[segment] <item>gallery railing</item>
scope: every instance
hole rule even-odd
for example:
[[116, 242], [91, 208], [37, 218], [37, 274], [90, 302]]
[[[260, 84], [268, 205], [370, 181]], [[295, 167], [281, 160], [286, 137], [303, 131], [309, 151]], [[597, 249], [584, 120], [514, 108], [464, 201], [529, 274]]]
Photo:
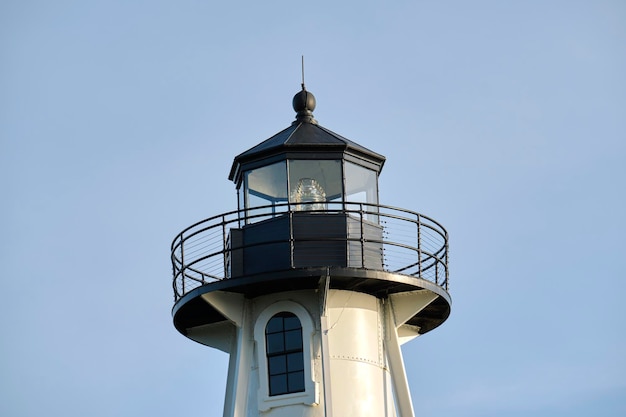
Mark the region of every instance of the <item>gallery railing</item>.
[[[361, 203], [328, 202], [321, 205], [317, 203], [313, 205], [287, 203], [229, 212], [206, 219], [190, 226], [178, 234], [171, 245], [174, 297], [176, 301], [190, 291], [207, 283], [227, 279], [236, 279], [237, 273], [233, 272], [234, 260], [254, 251], [261, 253], [270, 246], [291, 252], [286, 254], [287, 266], [280, 269], [293, 269], [303, 266], [296, 259], [294, 248], [304, 245], [330, 248], [341, 240], [351, 248], [347, 250], [350, 267], [380, 270], [424, 279], [448, 290], [448, 235], [444, 227], [434, 220], [418, 213], [394, 207]], [[349, 232], [340, 237], [319, 228], [316, 233], [303, 235], [294, 232], [294, 225], [306, 223], [308, 216], [343, 216], [350, 221]], [[234, 232], [248, 229], [278, 219], [283, 222], [288, 231], [249, 242], [234, 239]], [[322, 259], [307, 260], [307, 266], [326, 266], [332, 260], [322, 257]], [[310, 224], [317, 224], [320, 217], [309, 217]], [[372, 262], [372, 258], [379, 257], [378, 262]], [[367, 231], [381, 230], [373, 234]]]

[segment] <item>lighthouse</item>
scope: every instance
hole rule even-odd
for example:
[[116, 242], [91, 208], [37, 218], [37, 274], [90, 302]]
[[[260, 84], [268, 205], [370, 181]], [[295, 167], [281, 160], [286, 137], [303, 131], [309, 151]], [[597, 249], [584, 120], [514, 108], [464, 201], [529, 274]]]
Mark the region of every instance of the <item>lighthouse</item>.
[[292, 99], [296, 117], [289, 127], [235, 157], [229, 176], [238, 191], [237, 209], [195, 223], [176, 235], [171, 247], [174, 298], [173, 321], [177, 330], [191, 340], [230, 354], [223, 417], [413, 417], [414, 412], [401, 350], [402, 345], [442, 324], [449, 317], [451, 301], [448, 291], [448, 235], [443, 226], [430, 217], [410, 210], [379, 203], [378, 179], [385, 162], [385, 157], [320, 125], [314, 117], [315, 97], [303, 87]]

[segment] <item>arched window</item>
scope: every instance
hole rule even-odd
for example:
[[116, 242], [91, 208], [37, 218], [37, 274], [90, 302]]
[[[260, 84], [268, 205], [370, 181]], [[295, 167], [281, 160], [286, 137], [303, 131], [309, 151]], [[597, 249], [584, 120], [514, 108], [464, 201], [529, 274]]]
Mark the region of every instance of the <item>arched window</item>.
[[281, 312], [276, 314], [269, 320], [265, 329], [266, 349], [269, 385], [269, 395], [272, 396], [305, 391], [304, 363], [303, 350], [302, 327], [301, 323], [297, 316], [288, 312]]

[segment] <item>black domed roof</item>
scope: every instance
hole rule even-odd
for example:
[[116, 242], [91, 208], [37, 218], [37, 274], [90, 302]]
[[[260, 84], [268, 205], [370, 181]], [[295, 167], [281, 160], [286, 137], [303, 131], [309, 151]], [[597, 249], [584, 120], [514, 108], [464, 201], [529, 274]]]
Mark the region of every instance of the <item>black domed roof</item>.
[[252, 164], [256, 166], [264, 165], [261, 161], [269, 160], [266, 163], [272, 163], [276, 159], [282, 159], [292, 157], [307, 159], [318, 159], [341, 158], [345, 155], [350, 155], [357, 158], [372, 168], [380, 172], [385, 161], [385, 157], [362, 146], [318, 124], [312, 113], [316, 104], [315, 97], [304, 88], [293, 97], [293, 108], [297, 112], [296, 119], [289, 127], [235, 157], [230, 173], [229, 179], [238, 183], [241, 172], [245, 170], [242, 166]]

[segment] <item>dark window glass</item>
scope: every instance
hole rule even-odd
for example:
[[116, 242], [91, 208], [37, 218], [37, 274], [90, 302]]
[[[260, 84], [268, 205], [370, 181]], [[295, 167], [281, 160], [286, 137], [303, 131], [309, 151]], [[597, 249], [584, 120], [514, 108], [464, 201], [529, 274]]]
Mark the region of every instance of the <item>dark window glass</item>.
[[283, 352], [285, 349], [284, 339], [284, 335], [281, 331], [281, 333], [267, 334], [267, 350], [268, 354], [279, 353]]
[[282, 332], [284, 327], [284, 321], [282, 317], [274, 316], [268, 323], [266, 329], [266, 333], [268, 334], [273, 333]]
[[284, 329], [287, 330], [301, 329], [301, 324], [299, 320], [296, 316], [292, 316], [294, 317], [286, 317], [282, 320], [284, 320]]
[[281, 355], [268, 358], [268, 365], [269, 375], [274, 375], [287, 373], [287, 368], [286, 359], [284, 355]]
[[302, 350], [302, 339], [301, 328], [296, 330], [292, 330], [284, 332], [285, 342], [285, 350], [287, 351]]
[[269, 321], [265, 330], [270, 396], [304, 391], [304, 366], [302, 328], [300, 321], [293, 313], [281, 312], [272, 317]]
[[303, 356], [302, 354], [298, 353], [287, 354], [287, 371], [291, 372], [296, 371], [300, 371], [304, 369]]
[[287, 386], [287, 374], [281, 374], [269, 377], [270, 385], [270, 396], [280, 395], [281, 394], [285, 394], [289, 392]]
[[289, 392], [299, 392], [304, 391], [304, 371], [300, 371], [287, 374], [288, 382], [288, 388]]

